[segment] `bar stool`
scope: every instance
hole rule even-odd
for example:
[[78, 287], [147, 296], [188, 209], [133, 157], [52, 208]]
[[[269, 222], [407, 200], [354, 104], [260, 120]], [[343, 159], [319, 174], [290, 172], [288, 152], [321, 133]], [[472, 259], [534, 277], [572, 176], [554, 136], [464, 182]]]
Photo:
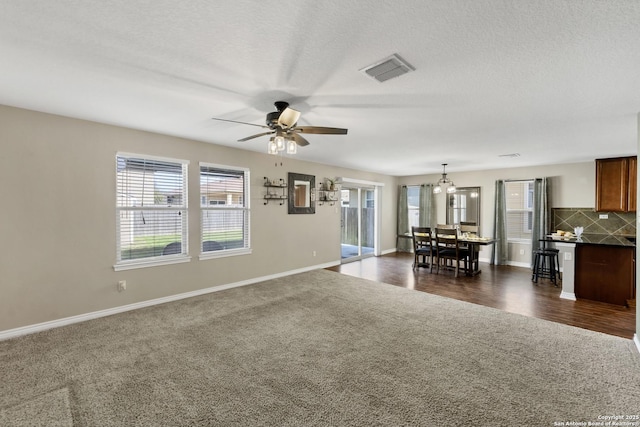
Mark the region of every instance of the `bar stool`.
[[534, 251], [534, 263], [533, 267], [532, 280], [534, 283], [538, 283], [538, 278], [549, 278], [556, 287], [558, 286], [557, 282], [557, 278], [561, 278], [559, 267], [559, 250], [552, 248], [545, 248]]

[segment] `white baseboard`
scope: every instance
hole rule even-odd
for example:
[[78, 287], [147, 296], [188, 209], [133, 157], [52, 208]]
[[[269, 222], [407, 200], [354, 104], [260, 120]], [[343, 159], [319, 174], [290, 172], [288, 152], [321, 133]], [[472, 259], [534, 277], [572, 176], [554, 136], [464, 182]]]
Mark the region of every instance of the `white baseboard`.
[[266, 276], [258, 277], [241, 281], [169, 296], [116, 307], [75, 316], [68, 317], [55, 320], [2, 331], [0, 331], [0, 341], [68, 325], [121, 313], [147, 307], [224, 290], [256, 283], [268, 280], [305, 272], [339, 265], [340, 261], [326, 263]]
[[633, 335], [635, 336], [634, 337], [633, 340], [636, 346], [638, 351], [640, 352], [640, 338], [637, 333]]
[[562, 291], [559, 298], [564, 299], [575, 301], [577, 300], [575, 294], [576, 293], [573, 293]]
[[531, 268], [531, 264], [528, 262], [521, 262], [513, 261], [509, 261], [508, 260], [507, 265], [512, 266], [527, 268]]

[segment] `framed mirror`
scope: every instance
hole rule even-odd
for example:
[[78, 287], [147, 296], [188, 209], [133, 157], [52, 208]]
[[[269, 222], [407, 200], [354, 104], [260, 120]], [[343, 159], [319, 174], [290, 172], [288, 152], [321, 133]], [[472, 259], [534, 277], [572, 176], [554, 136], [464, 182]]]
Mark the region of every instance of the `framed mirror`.
[[458, 225], [463, 224], [480, 226], [481, 196], [480, 187], [458, 187], [456, 193], [447, 194], [447, 201], [446, 210], [447, 224]]
[[315, 176], [288, 172], [288, 214], [315, 214]]

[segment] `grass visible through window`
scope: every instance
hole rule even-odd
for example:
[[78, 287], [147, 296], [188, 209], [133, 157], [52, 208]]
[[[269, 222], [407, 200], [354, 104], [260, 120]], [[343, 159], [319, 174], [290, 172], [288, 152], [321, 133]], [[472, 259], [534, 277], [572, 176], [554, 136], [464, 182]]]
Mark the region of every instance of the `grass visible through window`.
[[[168, 235], [140, 236], [135, 238], [133, 244], [127, 247], [123, 247], [121, 251], [122, 255], [122, 260], [127, 260], [157, 256], [161, 256], [165, 247], [172, 242], [181, 242], [181, 236], [176, 234], [166, 234]], [[216, 232], [208, 232], [203, 235], [205, 241], [215, 241], [221, 244], [225, 249], [238, 248], [243, 248], [243, 239], [242, 228], [235, 230], [228, 230]]]

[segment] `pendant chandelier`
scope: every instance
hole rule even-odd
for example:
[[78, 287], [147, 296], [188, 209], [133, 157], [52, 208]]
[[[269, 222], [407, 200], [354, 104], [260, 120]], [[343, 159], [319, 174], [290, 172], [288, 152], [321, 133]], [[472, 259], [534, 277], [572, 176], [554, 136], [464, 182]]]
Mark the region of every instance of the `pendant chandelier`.
[[445, 169], [446, 169], [447, 164], [442, 164], [443, 168], [443, 171], [442, 176], [437, 183], [433, 190], [434, 193], [437, 194], [442, 192], [442, 186], [444, 185], [448, 185], [446, 192], [450, 194], [451, 193], [455, 193], [456, 189], [455, 185], [452, 180], [448, 179], [447, 176]]

